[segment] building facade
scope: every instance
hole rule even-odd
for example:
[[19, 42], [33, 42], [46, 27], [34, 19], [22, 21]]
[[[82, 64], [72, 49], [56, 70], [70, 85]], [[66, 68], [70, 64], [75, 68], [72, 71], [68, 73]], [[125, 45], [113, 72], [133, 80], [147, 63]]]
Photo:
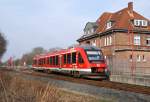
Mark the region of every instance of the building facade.
[[85, 27], [83, 36], [80, 37], [77, 41], [81, 44], [90, 44], [97, 47], [101, 48], [106, 59], [108, 66], [111, 71], [112, 74], [114, 75], [118, 74], [123, 75], [121, 74], [134, 75], [145, 76], [145, 75], [149, 76], [150, 74], [150, 20], [144, 17], [138, 13], [133, 10], [133, 4], [131, 1], [129, 4], [128, 2], [128, 7], [114, 13], [105, 12], [95, 21], [97, 22], [88, 22]]

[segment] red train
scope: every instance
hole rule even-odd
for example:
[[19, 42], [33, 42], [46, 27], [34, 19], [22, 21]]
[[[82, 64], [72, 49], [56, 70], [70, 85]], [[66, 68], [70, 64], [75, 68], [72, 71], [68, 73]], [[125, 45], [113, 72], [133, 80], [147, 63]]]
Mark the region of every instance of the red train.
[[42, 70], [46, 70], [59, 72], [68, 73], [76, 77], [81, 77], [81, 76], [85, 77], [94, 78], [105, 78], [109, 79], [109, 72], [106, 65], [102, 52], [100, 49], [93, 46], [87, 45], [81, 45], [79, 46], [78, 46], [68, 49], [57, 51], [41, 55], [38, 55], [33, 58], [33, 65], [32, 65], [34, 69]]

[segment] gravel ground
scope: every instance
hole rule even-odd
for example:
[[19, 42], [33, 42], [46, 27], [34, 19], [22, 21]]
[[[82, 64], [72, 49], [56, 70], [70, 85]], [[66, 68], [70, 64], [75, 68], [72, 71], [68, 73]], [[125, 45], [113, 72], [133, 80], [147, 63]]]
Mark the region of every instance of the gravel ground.
[[112, 89], [104, 88], [102, 86], [102, 88], [94, 86], [89, 85], [81, 84], [65, 81], [60, 80], [56, 80], [46, 77], [35, 76], [23, 74], [24, 73], [16, 73], [12, 72], [11, 71], [12, 75], [16, 75], [16, 74], [28, 80], [40, 80], [42, 82], [46, 83], [50, 83], [64, 90], [68, 90], [70, 91], [77, 92], [90, 95], [93, 95], [97, 97], [101, 97], [109, 100], [120, 102], [150, 102], [150, 95], [141, 94], [137, 93], [122, 91], [120, 91]]

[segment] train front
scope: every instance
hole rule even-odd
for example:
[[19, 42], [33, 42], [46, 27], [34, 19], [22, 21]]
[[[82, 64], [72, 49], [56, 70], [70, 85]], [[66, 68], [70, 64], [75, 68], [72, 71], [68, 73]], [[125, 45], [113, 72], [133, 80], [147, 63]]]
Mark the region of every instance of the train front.
[[87, 48], [84, 48], [85, 52], [87, 56], [88, 61], [89, 63], [88, 62], [88, 67], [91, 68], [91, 73], [87, 76], [90, 78], [102, 78], [109, 79], [110, 72], [109, 71], [106, 64], [102, 51], [98, 48], [91, 46]]

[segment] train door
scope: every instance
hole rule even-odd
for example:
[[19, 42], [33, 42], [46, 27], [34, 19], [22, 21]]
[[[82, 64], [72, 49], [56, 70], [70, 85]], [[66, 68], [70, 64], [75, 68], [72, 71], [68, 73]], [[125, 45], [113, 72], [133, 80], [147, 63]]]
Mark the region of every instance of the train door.
[[78, 52], [72, 52], [72, 58], [71, 56], [72, 64], [72, 68], [73, 68], [71, 72], [71, 74], [75, 77], [80, 77], [80, 72], [78, 68]]
[[77, 56], [76, 52], [72, 52], [71, 55], [71, 61], [73, 69], [74, 70], [78, 69], [77, 68]]
[[77, 64], [78, 68], [81, 68], [79, 69], [83, 68], [84, 64], [84, 62], [83, 57], [82, 57], [80, 52], [78, 52], [77, 55]]

